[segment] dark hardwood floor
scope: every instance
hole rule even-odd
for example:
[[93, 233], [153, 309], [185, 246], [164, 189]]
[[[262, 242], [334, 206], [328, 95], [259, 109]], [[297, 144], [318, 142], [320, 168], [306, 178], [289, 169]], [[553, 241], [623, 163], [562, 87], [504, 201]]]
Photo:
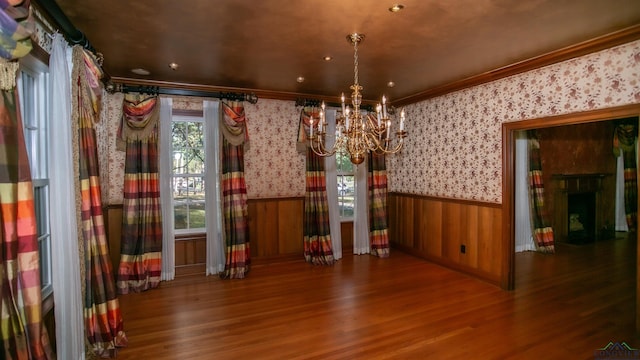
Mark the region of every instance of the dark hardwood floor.
[[313, 266], [297, 258], [270, 263], [255, 263], [247, 279], [228, 281], [214, 277], [190, 276], [161, 284], [160, 288], [143, 293], [121, 296], [121, 303], [129, 345], [119, 351], [118, 359], [474, 359], [593, 359], [594, 351], [612, 342], [624, 342], [640, 349], [640, 338], [635, 331], [636, 235], [631, 239], [623, 238], [579, 246], [558, 244], [556, 255], [521, 253], [516, 255], [516, 291], [509, 292], [471, 277], [441, 267], [395, 250], [389, 259], [348, 255], [332, 267]]

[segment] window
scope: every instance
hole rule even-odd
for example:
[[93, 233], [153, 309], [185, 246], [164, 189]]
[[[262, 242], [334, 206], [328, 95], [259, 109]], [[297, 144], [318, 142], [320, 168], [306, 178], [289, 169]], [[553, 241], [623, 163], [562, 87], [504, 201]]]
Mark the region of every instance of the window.
[[52, 293], [51, 261], [51, 239], [49, 217], [49, 173], [48, 169], [49, 123], [50, 102], [49, 93], [49, 79], [48, 68], [33, 58], [29, 56], [21, 60], [21, 67], [18, 77], [17, 86], [20, 98], [20, 108], [24, 129], [25, 142], [29, 159], [33, 186], [34, 186], [34, 204], [37, 227], [37, 231], [40, 254], [40, 270], [43, 298]]
[[339, 152], [335, 156], [336, 160], [338, 200], [340, 216], [340, 220], [353, 220], [355, 199], [355, 167], [350, 160], [348, 153], [344, 152]]
[[177, 234], [184, 233], [205, 232], [205, 184], [204, 177], [205, 169], [204, 122], [202, 117], [188, 116], [178, 116], [174, 115], [172, 123], [172, 152], [173, 156], [172, 179], [175, 229]]

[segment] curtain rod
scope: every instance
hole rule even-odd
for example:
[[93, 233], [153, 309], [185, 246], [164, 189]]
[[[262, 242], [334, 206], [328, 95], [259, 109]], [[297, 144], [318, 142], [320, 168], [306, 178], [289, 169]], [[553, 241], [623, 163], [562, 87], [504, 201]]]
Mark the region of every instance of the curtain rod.
[[57, 24], [63, 35], [72, 45], [79, 45], [97, 55], [96, 49], [91, 44], [84, 34], [76, 28], [62, 11], [58, 4], [53, 0], [37, 0], [35, 1], [53, 21]]
[[108, 83], [105, 90], [110, 93], [118, 92], [129, 93], [143, 93], [157, 95], [191, 96], [202, 97], [206, 97], [224, 99], [235, 101], [246, 101], [252, 104], [256, 104], [258, 101], [258, 97], [253, 93], [214, 92], [171, 88], [164, 88], [156, 86], [147, 86], [120, 84]]

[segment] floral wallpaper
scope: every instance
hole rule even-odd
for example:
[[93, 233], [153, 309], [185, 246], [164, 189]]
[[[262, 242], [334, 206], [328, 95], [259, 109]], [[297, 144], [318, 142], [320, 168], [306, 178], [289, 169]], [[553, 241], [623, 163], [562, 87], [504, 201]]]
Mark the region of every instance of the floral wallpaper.
[[249, 147], [245, 154], [245, 176], [248, 198], [270, 198], [304, 196], [305, 190], [305, 154], [297, 152], [296, 147], [298, 124], [301, 108], [295, 106], [294, 101], [264, 100], [260, 99], [255, 105], [245, 103], [245, 114], [247, 118], [249, 135]]
[[502, 123], [618, 106], [640, 102], [640, 40], [627, 44], [535, 70], [420, 102], [406, 107], [407, 115], [406, 129], [409, 133], [403, 152], [388, 158], [389, 191], [424, 195], [502, 203]]
[[[388, 157], [389, 190], [394, 192], [501, 203], [502, 197], [501, 129], [503, 123], [617, 106], [640, 102], [640, 40], [624, 45], [417, 103], [405, 107], [407, 114], [406, 128], [409, 133], [402, 153]], [[245, 154], [245, 174], [249, 198], [303, 197], [305, 189], [305, 156], [296, 151], [295, 143], [300, 109], [291, 101], [260, 99], [257, 104], [245, 104], [249, 130], [250, 144]], [[105, 94], [103, 109], [103, 120], [98, 125], [100, 151], [103, 173], [109, 174], [103, 181], [103, 197], [105, 204], [121, 204], [124, 167], [124, 152], [115, 150], [115, 136], [120, 119], [122, 94]], [[174, 98], [174, 107], [192, 110], [202, 109], [201, 98]]]

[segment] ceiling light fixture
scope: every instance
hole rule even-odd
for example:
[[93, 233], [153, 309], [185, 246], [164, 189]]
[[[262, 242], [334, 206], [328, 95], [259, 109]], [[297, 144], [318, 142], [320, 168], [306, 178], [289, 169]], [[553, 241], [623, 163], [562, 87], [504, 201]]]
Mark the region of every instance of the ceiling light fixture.
[[404, 9], [404, 5], [400, 4], [395, 4], [389, 8], [389, 11], [392, 12], [398, 12]]
[[130, 70], [133, 73], [138, 75], [142, 75], [145, 76], [150, 75], [150, 71], [147, 70], [143, 68], [135, 68]]
[[327, 55], [328, 56], [324, 56], [323, 59], [325, 61], [331, 61], [332, 59], [332, 57]]
[[176, 62], [172, 62], [167, 65], [173, 70], [177, 70], [179, 68], [179, 64], [175, 63]]
[[362, 87], [359, 83], [358, 72], [358, 44], [364, 40], [364, 34], [354, 33], [347, 36], [348, 41], [354, 45], [354, 84], [349, 87], [352, 91], [351, 98], [353, 109], [346, 105], [343, 93], [341, 97], [341, 111], [336, 119], [336, 129], [334, 146], [326, 148], [326, 140], [325, 103], [321, 105], [320, 115], [315, 129], [315, 119], [310, 119], [310, 132], [309, 139], [311, 149], [320, 156], [331, 156], [338, 152], [346, 152], [350, 157], [351, 162], [357, 165], [364, 161], [366, 153], [371, 152], [379, 154], [390, 154], [399, 152], [403, 145], [403, 141], [407, 134], [404, 129], [405, 115], [404, 108], [400, 111], [399, 130], [395, 132], [396, 142], [391, 138], [392, 128], [392, 122], [387, 109], [386, 98], [382, 95], [382, 104], [377, 105], [375, 115], [362, 112], [360, 108], [362, 99]]
[[391, 81], [390, 81], [387, 83], [387, 87], [391, 88], [395, 87], [395, 82]]
[[306, 79], [302, 76], [298, 76], [296, 80], [299, 83], [303, 83], [305, 80]]

